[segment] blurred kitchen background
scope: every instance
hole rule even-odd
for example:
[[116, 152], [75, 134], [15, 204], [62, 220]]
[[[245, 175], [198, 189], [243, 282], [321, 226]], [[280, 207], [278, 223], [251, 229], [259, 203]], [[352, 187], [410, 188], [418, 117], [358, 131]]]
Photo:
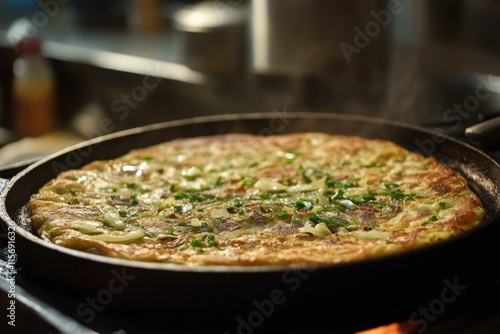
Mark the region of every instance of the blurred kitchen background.
[[[203, 115], [257, 112], [318, 111], [375, 116], [426, 126], [437, 126], [458, 133], [468, 126], [500, 114], [500, 9], [500, 0], [337, 0], [116, 0], [0, 0], [0, 147], [0, 165], [39, 155], [93, 136], [157, 122]], [[34, 65], [49, 68], [49, 74], [15, 62], [26, 56], [38, 56], [48, 61]], [[37, 70], [51, 82], [45, 98], [32, 76]], [[39, 103], [53, 108], [26, 110], [28, 100], [37, 94]], [[34, 39], [37, 43], [22, 47], [23, 43]], [[50, 117], [54, 120], [43, 126], [43, 120]], [[457, 103], [467, 109], [453, 108]], [[28, 82], [27, 88], [21, 89], [23, 82]]]

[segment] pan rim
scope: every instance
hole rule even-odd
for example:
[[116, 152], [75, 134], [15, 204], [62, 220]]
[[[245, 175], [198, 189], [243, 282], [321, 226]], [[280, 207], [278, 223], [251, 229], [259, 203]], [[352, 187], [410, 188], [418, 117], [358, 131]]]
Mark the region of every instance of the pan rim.
[[[273, 119], [273, 116], [268, 113], [247, 113], [243, 114], [228, 114], [201, 116], [157, 123], [132, 128], [115, 132], [86, 140], [53, 153], [43, 158], [34, 161], [26, 160], [26, 163], [32, 162], [25, 168], [14, 176], [11, 180], [13, 180], [22, 174], [31, 170], [55, 158], [81, 148], [97, 144], [120, 137], [123, 137], [144, 132], [157, 130], [184, 125], [199, 124], [222, 121], [234, 121], [264, 119]], [[450, 141], [463, 146], [483, 156], [500, 168], [500, 162], [497, 162], [492, 156], [480, 149], [466, 142], [430, 129], [415, 125], [397, 121], [360, 115], [351, 115], [321, 112], [287, 112], [287, 114], [294, 116], [291, 118], [301, 118], [310, 119], [321, 118], [336, 119], [350, 121], [357, 121], [375, 123], [409, 129], [432, 135], [439, 135], [445, 141]], [[11, 166], [18, 167], [18, 163]]]
[[[0, 217], [3, 223], [9, 226], [14, 226], [15, 231], [28, 242], [36, 244], [53, 252], [60, 253], [86, 261], [98, 262], [103, 264], [148, 270], [157, 270], [175, 272], [202, 273], [240, 273], [244, 274], [259, 273], [283, 272], [292, 270], [313, 268], [320, 269], [346, 268], [376, 263], [406, 256], [410, 257], [415, 254], [430, 252], [434, 249], [445, 247], [450, 243], [454, 243], [484, 228], [500, 218], [499, 210], [478, 226], [456, 237], [425, 246], [376, 257], [346, 262], [323, 264], [279, 265], [236, 266], [230, 265], [181, 265], [169, 263], [147, 262], [108, 257], [67, 248], [53, 244], [40, 238], [19, 226], [7, 211], [6, 200], [10, 190], [24, 175], [56, 158], [82, 148], [118, 138], [140, 133], [185, 125], [224, 121], [232, 121], [273, 119], [273, 115], [269, 113], [246, 113], [244, 114], [231, 114], [213, 115], [182, 119], [151, 124], [121, 131], [87, 140], [54, 153], [33, 163], [18, 173], [6, 183], [0, 194]], [[374, 123], [418, 131], [430, 135], [436, 135], [436, 131], [410, 124], [380, 118], [357, 115], [353, 115], [319, 112], [287, 112], [287, 114], [299, 119], [313, 119], [320, 118], [324, 119], [354, 121]], [[443, 134], [442, 138], [460, 145], [481, 155], [500, 169], [500, 164], [485, 152], [465, 142]]]

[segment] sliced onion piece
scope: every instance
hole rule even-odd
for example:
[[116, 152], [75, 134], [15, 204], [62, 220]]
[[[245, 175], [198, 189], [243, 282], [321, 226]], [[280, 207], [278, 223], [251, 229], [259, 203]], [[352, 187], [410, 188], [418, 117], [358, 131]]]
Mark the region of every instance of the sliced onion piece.
[[229, 217], [230, 215], [230, 214], [225, 208], [221, 208], [219, 209], [213, 209], [210, 214], [212, 218], [216, 219], [218, 218], [222, 218]]
[[224, 234], [224, 238], [225, 237], [228, 239], [233, 239], [238, 238], [244, 235], [251, 234], [253, 233], [248, 230], [244, 230], [236, 229], [238, 230], [230, 231]]
[[254, 185], [255, 188], [259, 190], [266, 191], [283, 191], [288, 189], [286, 186], [274, 180], [270, 179], [263, 178], [263, 179], [258, 180]]
[[338, 204], [339, 204], [344, 207], [350, 210], [355, 210], [357, 209], [357, 205], [350, 200], [348, 199], [340, 199], [336, 200]]
[[371, 230], [369, 231], [357, 231], [351, 232], [351, 235], [359, 239], [384, 239], [389, 237], [390, 233], [383, 231]]
[[195, 227], [199, 227], [201, 226], [201, 222], [200, 219], [196, 218], [192, 218], [190, 222], [191, 226]]
[[86, 221], [80, 220], [82, 221], [71, 221], [70, 225], [72, 229], [76, 230], [84, 234], [90, 235], [101, 234], [105, 232], [105, 228], [102, 228], [102, 224], [101, 222], [93, 221]]
[[287, 214], [289, 215], [293, 215], [295, 213], [295, 209], [293, 207], [286, 205], [283, 207]]
[[318, 190], [318, 194], [317, 196], [318, 200], [318, 204], [321, 206], [327, 206], [325, 205], [329, 204], [329, 199], [324, 194], [324, 189], [323, 187], [319, 189]]
[[173, 207], [171, 207], [160, 211], [158, 214], [159, 218], [162, 219], [167, 218], [171, 216], [175, 213], [175, 211]]
[[159, 239], [178, 239], [179, 237], [178, 235], [168, 234], [162, 234], [157, 237]]
[[251, 215], [250, 214], [246, 212], [244, 212], [240, 213], [242, 212], [238, 213], [238, 215], [241, 219], [246, 220], [250, 219]]
[[181, 202], [177, 200], [173, 197], [169, 197], [164, 200], [163, 201], [160, 205], [158, 209], [159, 210], [161, 210], [169, 208], [180, 203]]
[[315, 227], [309, 226], [304, 226], [298, 230], [302, 233], [311, 233], [311, 234], [320, 238], [325, 238], [331, 235], [332, 235], [332, 233], [328, 228], [325, 223], [318, 223]]
[[317, 180], [313, 182], [306, 184], [300, 184], [292, 186], [287, 189], [290, 192], [300, 192], [317, 190], [323, 187], [325, 183], [326, 179], [326, 176], [322, 178]]
[[104, 234], [89, 236], [96, 239], [107, 242], [122, 243], [126, 243], [134, 241], [141, 238], [145, 235], [143, 229], [135, 229], [127, 231], [115, 231]]
[[120, 188], [117, 192], [118, 196], [123, 199], [131, 199], [134, 193], [135, 193], [134, 190], [133, 190], [129, 188]]
[[104, 216], [104, 220], [107, 224], [109, 226], [114, 228], [118, 230], [124, 230], [126, 226], [125, 224], [120, 218], [118, 211], [113, 207], [109, 206], [104, 207], [100, 209], [101, 212]]

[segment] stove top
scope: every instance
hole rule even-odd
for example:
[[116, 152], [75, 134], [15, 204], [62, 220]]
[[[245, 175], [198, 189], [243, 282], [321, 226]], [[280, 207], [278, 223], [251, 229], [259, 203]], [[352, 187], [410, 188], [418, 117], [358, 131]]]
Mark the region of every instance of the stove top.
[[[397, 304], [393, 309], [387, 309], [385, 318], [379, 321], [372, 319], [358, 319], [355, 326], [351, 320], [344, 327], [341, 321], [332, 321], [335, 316], [322, 322], [307, 323], [303, 328], [299, 327], [284, 314], [277, 312], [268, 318], [225, 318], [223, 314], [216, 319], [208, 319], [215, 326], [209, 327], [203, 322], [203, 305], [198, 305], [182, 319], [171, 319], [168, 314], [162, 314], [161, 305], [138, 305], [127, 310], [114, 306], [109, 294], [103, 293], [92, 296], [87, 293], [59, 285], [39, 275], [31, 268], [15, 257], [12, 253], [8, 234], [3, 234], [0, 240], [0, 302], [3, 315], [0, 321], [1, 332], [8, 333], [22, 332], [53, 333], [114, 333], [119, 334], [169, 332], [174, 333], [187, 333], [198, 331], [224, 333], [273, 333], [280, 332], [301, 333], [350, 333], [359, 332], [365, 334], [388, 333], [456, 333], [462, 334], [477, 333], [497, 333], [500, 326], [500, 277], [493, 266], [491, 274], [484, 278], [484, 284], [463, 285], [459, 277], [448, 277], [443, 280], [443, 290], [426, 304], [419, 307], [405, 317], [401, 317]], [[500, 161], [500, 150], [486, 152]], [[80, 305], [90, 305], [92, 310], [84, 309]], [[392, 318], [391, 313], [398, 314]]]

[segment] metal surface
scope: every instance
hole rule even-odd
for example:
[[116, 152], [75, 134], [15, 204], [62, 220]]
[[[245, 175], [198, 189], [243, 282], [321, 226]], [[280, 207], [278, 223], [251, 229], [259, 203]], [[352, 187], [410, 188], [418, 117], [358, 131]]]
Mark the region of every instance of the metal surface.
[[245, 27], [247, 22], [248, 12], [246, 5], [240, 4], [228, 11], [218, 10], [213, 1], [203, 1], [183, 8], [174, 15], [174, 35], [180, 45], [180, 59], [181, 63], [196, 71], [213, 74], [229, 74], [243, 71], [246, 64], [246, 32]]
[[477, 142], [482, 143], [484, 147], [491, 149], [497, 149], [500, 147], [500, 143], [498, 141], [500, 138], [500, 117], [496, 117], [487, 121], [479, 123], [473, 126], [467, 128], [465, 134], [473, 140]]
[[[84, 324], [88, 319], [87, 309], [77, 308], [90, 296], [97, 296], [110, 287], [111, 281], [120, 277], [124, 288], [112, 296], [113, 302], [106, 306], [106, 311], [129, 315], [119, 320], [128, 333], [139, 332], [146, 327], [158, 331], [165, 324], [178, 331], [201, 329], [212, 331], [242, 332], [244, 327], [273, 331], [282, 330], [307, 330], [314, 333], [325, 330], [325, 319], [330, 319], [332, 329], [359, 329], [397, 319], [407, 320], [420, 307], [439, 297], [445, 282], [457, 282], [468, 289], [455, 303], [446, 306], [448, 314], [478, 300], [485, 306], [498, 292], [498, 264], [494, 257], [498, 250], [500, 198], [500, 166], [484, 153], [462, 142], [446, 137], [437, 136], [430, 131], [377, 119], [330, 114], [286, 113], [282, 115], [268, 114], [228, 115], [169, 122], [110, 135], [72, 148], [37, 162], [15, 176], [2, 192], [1, 218], [6, 224], [16, 224], [17, 233], [16, 246], [27, 283], [41, 277], [65, 292], [72, 301], [73, 316]], [[209, 267], [195, 268], [166, 264], [136, 262], [109, 258], [62, 248], [44, 241], [34, 235], [25, 207], [30, 197], [42, 185], [64, 169], [79, 167], [94, 160], [113, 158], [127, 153], [130, 149], [144, 147], [175, 138], [236, 132], [267, 134], [292, 133], [302, 131], [317, 131], [394, 140], [406, 148], [433, 154], [459, 171], [470, 181], [470, 186], [482, 199], [488, 216], [482, 226], [454, 239], [417, 250], [371, 260], [317, 267], [292, 268], [284, 267]], [[134, 324], [133, 317], [139, 316], [148, 323]], [[197, 319], [195, 324], [191, 319], [194, 314]]]
[[[12, 325], [7, 324], [7, 330], [13, 331], [14, 329], [20, 333], [35, 330], [40, 333], [44, 332], [49, 333], [53, 331], [60, 333], [89, 334], [96, 334], [96, 332], [84, 327], [74, 320], [62, 314], [57, 310], [36, 298], [22, 288], [18, 286], [15, 289], [16, 298], [15, 298], [17, 314], [14, 321], [10, 320]], [[10, 287], [10, 282], [0, 276], [0, 305], [10, 305], [9, 295]], [[1, 322], [0, 326], [4, 326], [5, 322]]]
[[[251, 70], [255, 73], [260, 74], [293, 76], [310, 74], [320, 71], [331, 64], [345, 61], [339, 44], [351, 36], [353, 28], [359, 21], [363, 23], [365, 11], [354, 3], [338, 2], [322, 0], [317, 1], [299, 0], [253, 0], [251, 4], [250, 41], [251, 63]], [[377, 0], [362, 3], [368, 8], [377, 8], [381, 2]]]

